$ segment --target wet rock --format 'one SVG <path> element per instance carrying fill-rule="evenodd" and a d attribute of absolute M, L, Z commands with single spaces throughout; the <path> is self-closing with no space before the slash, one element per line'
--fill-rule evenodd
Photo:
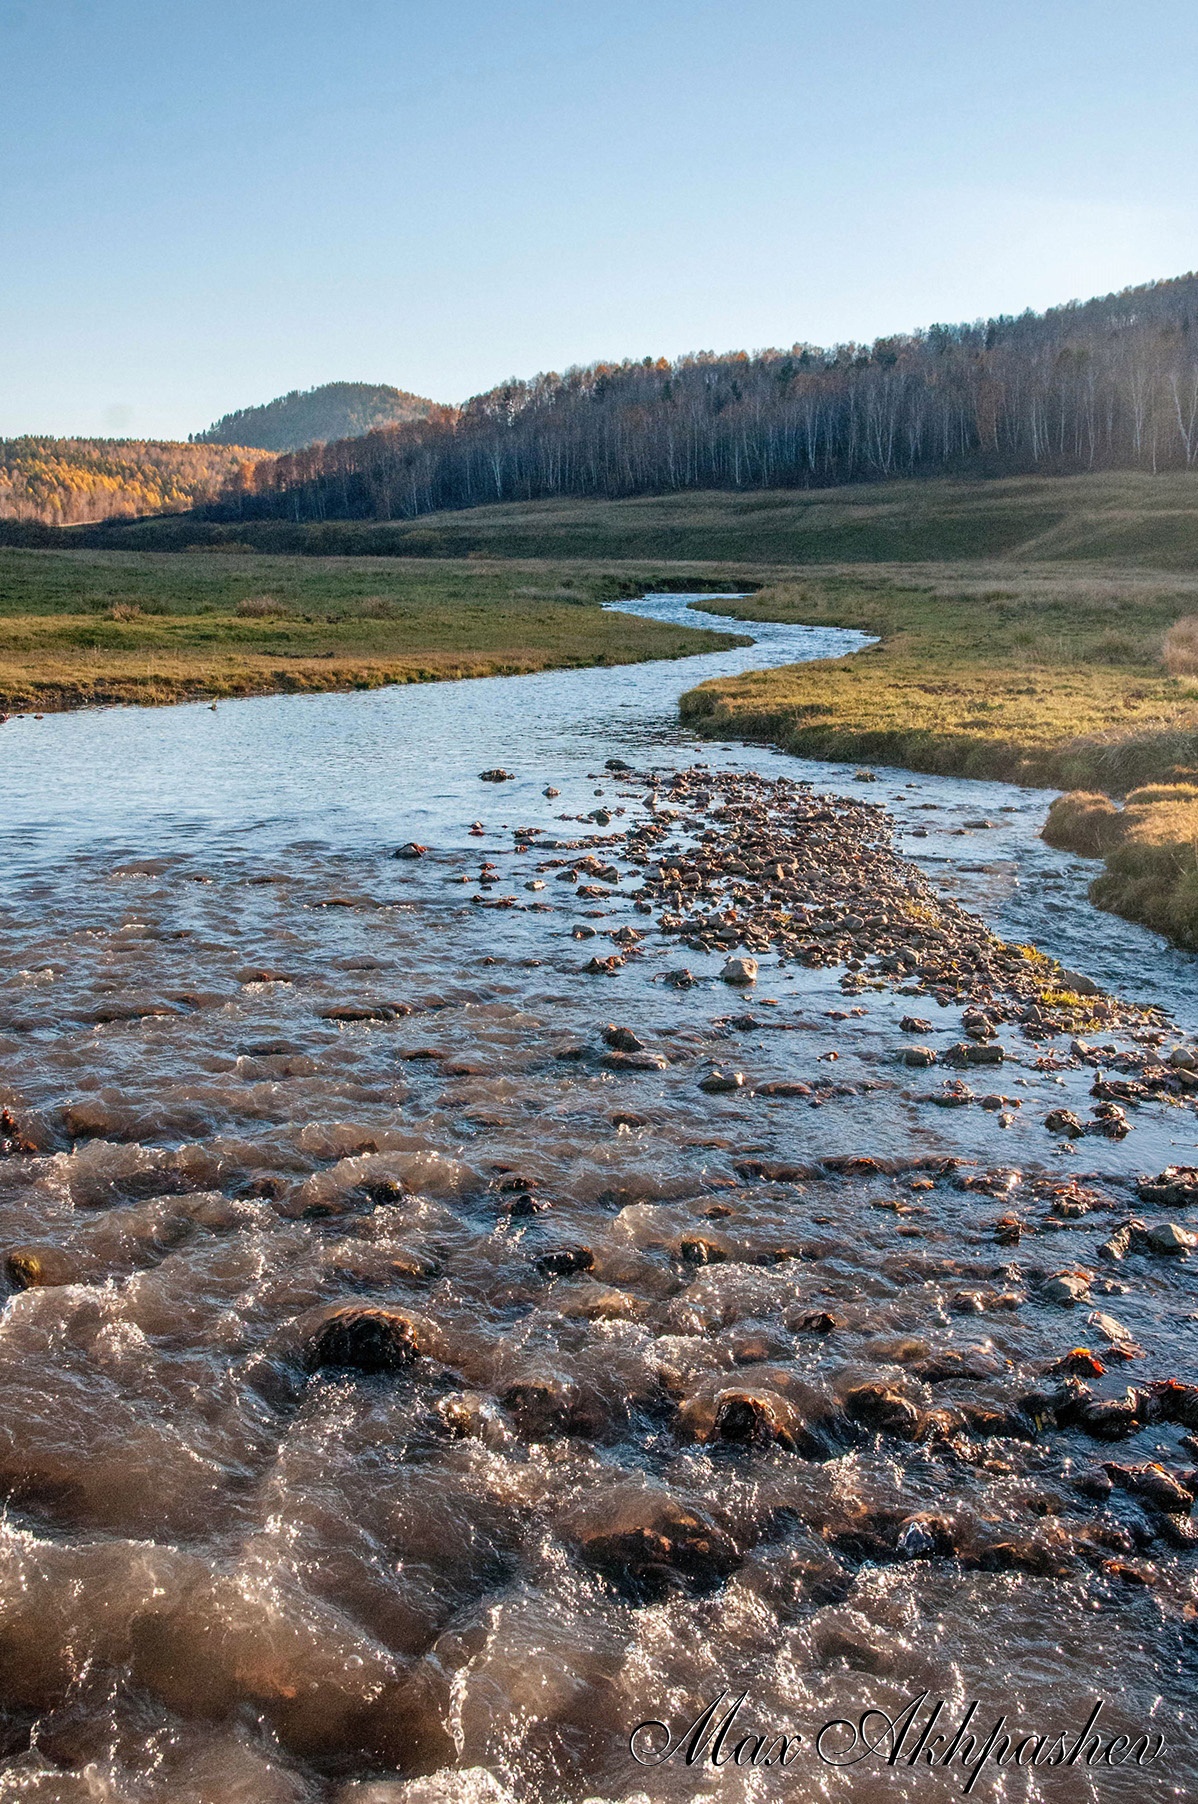
<path fill-rule="evenodd" d="M 1044 1121 L 1045 1128 L 1051 1133 L 1072 1138 L 1080 1138 L 1085 1131 L 1083 1123 L 1075 1113 L 1067 1109 L 1059 1108 L 1049 1112 Z"/>
<path fill-rule="evenodd" d="M 595 1261 L 593 1251 L 585 1245 L 552 1249 L 538 1256 L 535 1261 L 536 1267 L 544 1276 L 552 1277 L 568 1276 L 593 1269 Z"/>
<path fill-rule="evenodd" d="M 925 1100 L 941 1107 L 960 1107 L 970 1105 L 975 1099 L 975 1093 L 960 1079 L 946 1080 L 941 1090 L 928 1096 Z"/>
<path fill-rule="evenodd" d="M 394 859 L 414 860 L 424 857 L 427 853 L 429 848 L 416 842 L 409 842 L 396 850 L 392 855 Z"/>
<path fill-rule="evenodd" d="M 921 1418 L 919 1409 L 900 1392 L 882 1383 L 865 1383 L 851 1388 L 844 1397 L 844 1409 L 850 1419 L 873 1432 L 886 1433 L 910 1440 L 918 1434 Z"/>
<path fill-rule="evenodd" d="M 807 1312 L 799 1316 L 794 1325 L 799 1332 L 826 1335 L 845 1325 L 842 1319 L 825 1310 Z"/>
<path fill-rule="evenodd" d="M 722 981 L 731 985 L 746 986 L 754 984 L 758 978 L 759 967 L 757 959 L 745 956 L 737 956 L 728 958 L 720 974 Z"/>
<path fill-rule="evenodd" d="M 927 1068 L 937 1063 L 937 1056 L 934 1050 L 926 1046 L 913 1046 L 902 1049 L 900 1056 L 902 1063 L 906 1066 L 916 1068 Z"/>
<path fill-rule="evenodd" d="M 601 1057 L 600 1063 L 604 1069 L 615 1072 L 630 1072 L 665 1071 L 670 1068 L 670 1061 L 664 1054 L 643 1051 L 636 1053 L 609 1052 Z"/>
<path fill-rule="evenodd" d="M 1003 1047 L 996 1042 L 978 1043 L 967 1041 L 952 1044 L 944 1054 L 944 1061 L 950 1064 L 991 1065 L 1004 1063 L 1005 1055 Z"/>
<path fill-rule="evenodd" d="M 1137 1186 L 1138 1193 L 1144 1201 L 1166 1207 L 1182 1207 L 1198 1204 L 1198 1167 L 1169 1166 L 1155 1177 L 1139 1179 Z"/>
<path fill-rule="evenodd" d="M 646 1044 L 629 1028 L 610 1023 L 603 1029 L 601 1037 L 606 1045 L 616 1051 L 627 1053 L 643 1052 Z"/>
<path fill-rule="evenodd" d="M 1198 1430 L 1198 1385 L 1184 1383 L 1175 1379 L 1169 1379 L 1152 1386 L 1151 1390 L 1156 1408 L 1162 1420 Z"/>
<path fill-rule="evenodd" d="M 745 1080 L 743 1072 L 726 1072 L 716 1069 L 700 1080 L 698 1088 L 709 1094 L 722 1094 L 735 1092 L 744 1086 Z"/>
<path fill-rule="evenodd" d="M 510 1440 L 511 1436 L 500 1409 L 493 1399 L 478 1391 L 464 1391 L 453 1393 L 438 1400 L 434 1414 L 449 1435 L 456 1439 L 476 1439 L 491 1447 L 501 1446 Z"/>
<path fill-rule="evenodd" d="M 302 1357 L 306 1369 L 346 1368 L 368 1373 L 401 1371 L 430 1349 L 431 1334 L 424 1321 L 397 1309 L 351 1302 L 333 1305 L 313 1313 L 303 1324 L 304 1331 Z"/>
<path fill-rule="evenodd" d="M 594 956 L 583 969 L 586 974 L 605 975 L 614 975 L 626 962 L 623 957 L 616 955 L 610 955 L 605 958 Z"/>
<path fill-rule="evenodd" d="M 29 1288 L 67 1285 L 80 1281 L 81 1270 L 79 1261 L 63 1249 L 50 1245 L 40 1246 L 24 1246 L 11 1249 L 5 1257 L 5 1273 L 10 1285 L 19 1291 Z"/>
<path fill-rule="evenodd" d="M 1183 1229 L 1173 1222 L 1164 1222 L 1148 1229 L 1146 1236 L 1148 1246 L 1152 1252 L 1165 1255 L 1184 1255 L 1198 1247 L 1198 1235 Z"/>
<path fill-rule="evenodd" d="M 29 1156 L 39 1151 L 36 1142 L 22 1127 L 8 1107 L 0 1110 L 0 1157 Z"/>
<path fill-rule="evenodd" d="M 776 1080 L 757 1085 L 755 1091 L 756 1095 L 772 1097 L 809 1098 L 813 1093 L 811 1086 L 800 1081 Z"/>
<path fill-rule="evenodd" d="M 1088 1274 L 1073 1270 L 1065 1270 L 1053 1274 L 1044 1280 L 1039 1289 L 1039 1296 L 1043 1301 L 1066 1307 L 1072 1307 L 1087 1296 L 1091 1280 Z"/>
<path fill-rule="evenodd" d="M 673 988 L 684 989 L 692 987 L 697 980 L 689 969 L 682 967 L 664 973 L 661 980 Z"/>
<path fill-rule="evenodd" d="M 728 1387 L 715 1397 L 715 1413 L 707 1439 L 745 1446 L 762 1447 L 777 1445 L 789 1451 L 798 1451 L 806 1440 L 806 1431 L 798 1412 L 783 1398 L 772 1392 Z"/>
<path fill-rule="evenodd" d="M 490 783 L 499 783 L 514 779 L 514 774 L 500 767 L 495 767 L 479 773 L 479 780 Z"/>
<path fill-rule="evenodd" d="M 896 1542 L 896 1552 L 900 1559 L 924 1559 L 936 1556 L 951 1556 L 955 1551 L 955 1540 L 951 1526 L 944 1518 L 922 1513 L 909 1516 L 900 1526 Z"/>
<path fill-rule="evenodd" d="M 550 799 L 558 798 L 560 792 L 558 789 L 550 785 L 545 787 L 542 792 L 544 796 Z"/>
<path fill-rule="evenodd" d="M 741 1564 L 734 1542 L 703 1513 L 667 1495 L 646 1494 L 625 1499 L 609 1508 L 610 1522 L 590 1527 L 579 1547 L 584 1562 L 631 1602 L 640 1603 L 657 1602 L 675 1590 L 700 1595 L 716 1589 Z"/>
<path fill-rule="evenodd" d="M 1125 1138 L 1130 1131 L 1130 1125 L 1123 1111 L 1118 1105 L 1108 1102 L 1100 1105 L 1094 1111 L 1095 1119 L 1087 1125 L 1086 1132 L 1117 1140 Z"/>
<path fill-rule="evenodd" d="M 1127 1438 L 1142 1427 L 1140 1400 L 1133 1392 L 1122 1399 L 1094 1399 L 1084 1402 L 1077 1411 L 1076 1424 L 1087 1434 L 1097 1439 L 1114 1440 Z"/>
<path fill-rule="evenodd" d="M 923 1035 L 933 1031 L 931 1022 L 918 1017 L 904 1016 L 900 1022 L 900 1030 L 904 1033 Z"/>
<path fill-rule="evenodd" d="M 1114 1484 L 1149 1503 L 1158 1510 L 1171 1514 L 1188 1516 L 1193 1508 L 1194 1494 L 1190 1488 L 1159 1464 L 1151 1463 L 1127 1467 L 1113 1462 L 1104 1462 L 1104 1470 Z"/>
<path fill-rule="evenodd" d="M 628 772 L 632 771 L 633 767 L 625 761 L 617 757 L 613 757 L 606 760 L 604 768 L 610 771 L 620 773 Z"/>
<path fill-rule="evenodd" d="M 1142 1356 L 1142 1350 L 1135 1343 L 1127 1329 L 1113 1317 L 1101 1311 L 1093 1311 L 1087 1318 L 1088 1324 L 1097 1330 L 1109 1347 L 1107 1358 L 1121 1361 Z"/>
<path fill-rule="evenodd" d="M 682 1260 L 689 1265 L 700 1266 L 726 1262 L 729 1256 L 726 1248 L 717 1242 L 705 1237 L 692 1236 L 683 1238 L 679 1245 L 679 1254 Z"/>
<path fill-rule="evenodd" d="M 1078 1347 L 1071 1350 L 1046 1368 L 1047 1373 L 1051 1375 L 1087 1378 L 1103 1376 L 1105 1369 L 1104 1365 L 1088 1348 Z"/>
<path fill-rule="evenodd" d="M 563 1434 L 578 1432 L 595 1434 L 600 1426 L 597 1415 L 586 1407 L 578 1385 L 574 1381 L 554 1373 L 528 1375 L 511 1382 L 500 1394 L 499 1400 L 526 1439 L 535 1442 L 545 1442 Z"/>

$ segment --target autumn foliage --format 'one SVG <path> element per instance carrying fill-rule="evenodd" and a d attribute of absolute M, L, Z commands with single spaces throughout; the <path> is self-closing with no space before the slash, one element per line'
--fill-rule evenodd
<path fill-rule="evenodd" d="M 40 522 L 49 525 L 79 525 L 107 519 L 184 512 L 218 495 L 233 496 L 248 483 L 255 463 L 267 457 L 264 452 L 237 447 L 129 440 L 26 438 L 0 440 L 0 519 Z"/>

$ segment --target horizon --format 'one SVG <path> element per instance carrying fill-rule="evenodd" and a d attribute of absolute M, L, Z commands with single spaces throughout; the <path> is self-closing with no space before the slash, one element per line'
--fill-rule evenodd
<path fill-rule="evenodd" d="M 452 405 L 521 373 L 619 361 L 643 346 L 671 361 L 700 347 L 852 343 L 1110 293 L 1195 264 L 1198 208 L 1185 174 L 1197 138 L 1187 70 L 1198 45 L 1198 18 L 1176 0 L 1147 0 L 1133 36 L 1113 0 L 1062 0 L 1050 16 L 1020 0 L 996 20 L 981 6 L 919 0 L 898 19 L 882 0 L 864 0 L 850 37 L 831 6 L 748 0 L 732 24 L 713 0 L 603 0 L 583 15 L 542 0 L 463 0 L 433 16 L 409 0 L 362 0 L 351 21 L 331 20 L 310 0 L 261 0 L 249 15 L 226 0 L 162 11 L 147 0 L 0 0 L 0 158 L 7 177 L 0 219 L 0 310 L 7 352 L 0 435 L 184 439 L 231 411 L 342 379 L 347 368 Z"/>

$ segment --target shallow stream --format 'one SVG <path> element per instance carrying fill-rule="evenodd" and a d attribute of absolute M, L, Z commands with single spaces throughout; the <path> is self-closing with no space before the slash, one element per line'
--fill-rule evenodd
<path fill-rule="evenodd" d="M 836 968 L 764 967 L 748 1002 L 718 981 L 722 956 L 688 952 L 692 989 L 661 983 L 681 954 L 656 935 L 628 880 L 600 899 L 557 882 L 548 841 L 612 838 L 645 816 L 645 791 L 604 764 L 758 772 L 889 808 L 901 854 L 1010 941 L 1031 942 L 1115 992 L 1198 1028 L 1198 961 L 1083 900 L 1091 869 L 1039 841 L 1045 792 L 825 764 L 695 740 L 678 726 L 677 696 L 706 677 L 856 649 L 859 633 L 769 625 L 751 646 L 682 661 L 330 695 L 13 719 L 0 732 L 0 1082 L 22 1143 L 0 1163 L 0 1255 L 41 1259 L 42 1281 L 10 1289 L 0 1326 L 0 1686 L 3 1798 L 205 1801 L 582 1800 L 933 1799 L 961 1795 L 962 1772 L 829 1763 L 811 1745 L 822 1723 L 922 1693 L 1051 1736 L 1080 1726 L 1101 1697 L 1114 1734 L 1164 1733 L 1167 1751 L 1148 1769 L 986 1770 L 971 1794 L 1010 1800 L 1198 1796 L 1194 1735 L 1195 1567 L 1118 1488 L 1099 1513 L 1112 1568 L 1064 1557 L 1065 1533 L 1094 1527 L 1070 1477 L 1104 1460 L 1196 1464 L 1175 1426 L 1155 1422 L 1112 1450 L 1067 1431 L 954 1445 L 821 1428 L 820 1448 L 721 1444 L 683 1427 L 720 1384 L 768 1382 L 824 1420 L 855 1382 L 901 1382 L 923 1412 L 958 1398 L 927 1362 L 956 1358 L 967 1399 L 1008 1411 L 1055 1357 L 1096 1336 L 1086 1316 L 1039 1300 L 1037 1275 L 1070 1259 L 1090 1267 L 1135 1174 L 1198 1162 L 1193 1106 L 1145 1105 L 1126 1139 L 1061 1143 L 1042 1126 L 1046 1109 L 1088 1107 L 1091 1070 L 1045 1068 L 1042 1049 L 1010 1039 L 999 1110 L 929 1107 L 927 1074 L 896 1065 L 912 994 L 872 988 L 850 1009 Z M 1130 1260 L 1093 1296 L 1139 1351 L 1106 1385 L 1194 1376 L 1195 1259 Z M 628 1737 L 648 1717 L 680 1729 L 723 1691 L 747 1693 L 746 1728 L 805 1737 L 790 1769 L 637 1764 Z M 304 1369 L 301 1324 L 346 1298 L 411 1311 L 428 1339 L 400 1374 Z M 1043 1184 L 1073 1176 L 1110 1203 L 1004 1251 L 993 1232 L 1010 1193 L 910 1178 L 949 1160 Z M 696 1520 L 713 1545 L 637 1588 L 611 1563 L 613 1539 L 691 1534 Z M 905 1519 L 937 1510 L 970 1557 L 899 1557 Z M 612 1021 L 670 1052 L 659 1071 L 604 1068 L 601 1032 Z M 584 972 L 595 943 L 627 924 L 645 948 L 609 977 Z M 742 630 L 673 596 L 649 596 L 627 612 Z M 849 1154 L 876 1166 L 802 1181 L 767 1174 Z M 744 1071 L 744 1091 L 711 1096 L 695 1080 L 717 1060 Z M 829 1074 L 837 1080 L 802 1102 L 757 1087 Z M 931 1023 L 937 1045 L 961 1032 L 955 1009 Z M 441 1789 L 399 1790 L 410 1775 L 441 1773 Z M 1027 1554 L 975 1555 L 1000 1534 Z M 590 1266 L 553 1265 L 583 1244 Z"/>

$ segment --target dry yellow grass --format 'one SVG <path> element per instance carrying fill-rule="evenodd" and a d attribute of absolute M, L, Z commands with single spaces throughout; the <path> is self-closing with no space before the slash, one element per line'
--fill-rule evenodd
<path fill-rule="evenodd" d="M 755 618 L 855 626 L 880 634 L 881 645 L 845 659 L 790 666 L 707 683 L 682 698 L 686 718 L 709 736 L 766 740 L 806 756 L 879 761 L 923 770 L 1041 784 L 1123 789 L 1198 762 L 1198 691 L 1192 681 L 1162 668 L 1162 641 L 1177 619 L 1193 609 L 1198 579 L 1138 571 L 1030 567 L 992 562 L 984 565 L 848 567 L 770 585 L 746 601 L 705 604 L 748 621 Z"/>

